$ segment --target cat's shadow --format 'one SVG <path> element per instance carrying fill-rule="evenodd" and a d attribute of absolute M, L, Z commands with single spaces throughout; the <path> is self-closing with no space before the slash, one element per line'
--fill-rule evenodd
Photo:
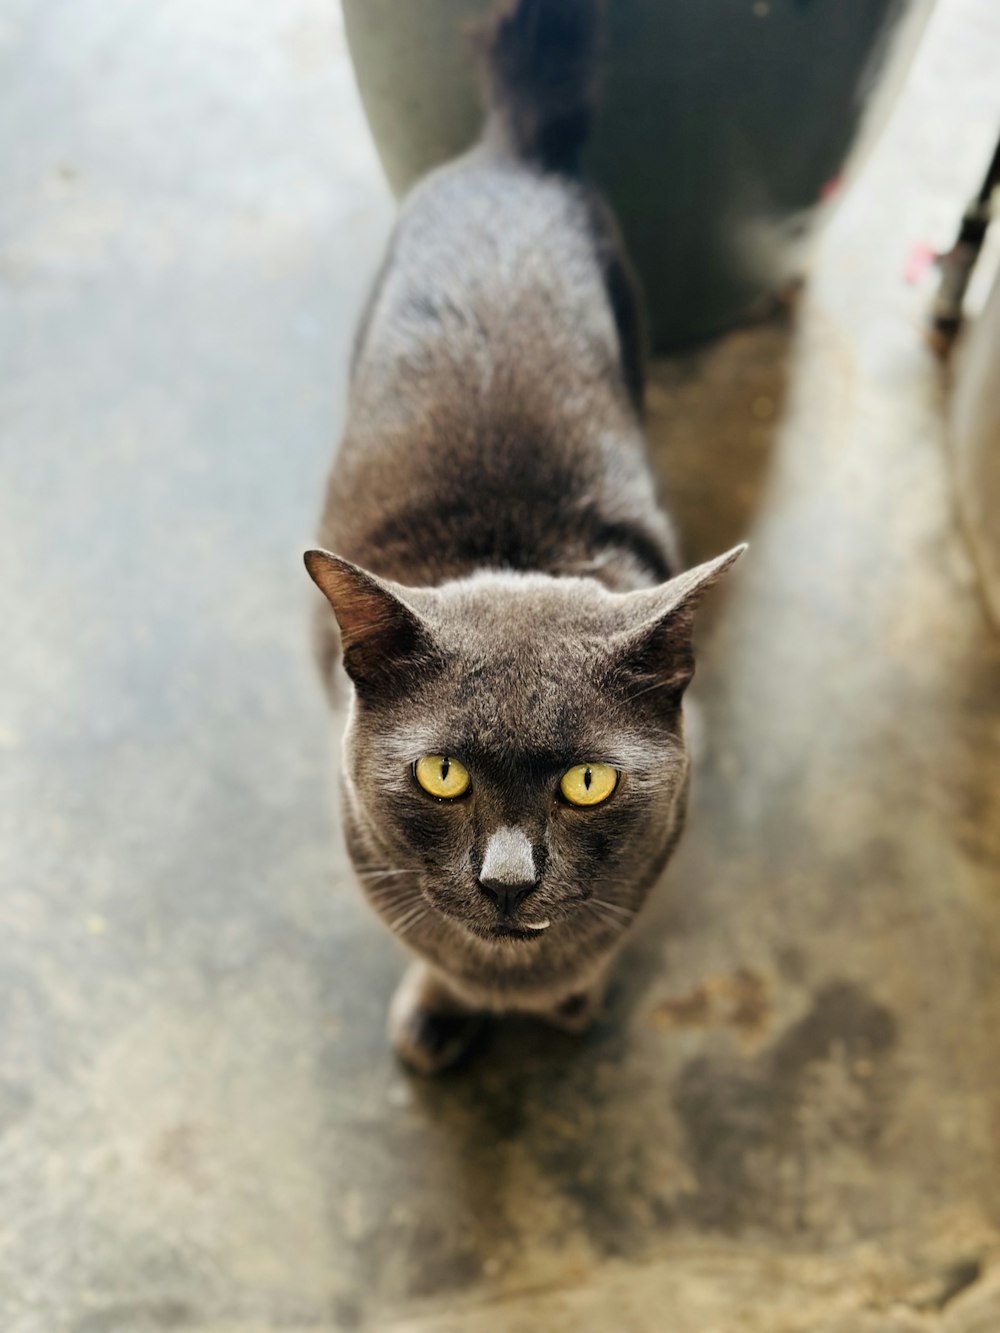
<path fill-rule="evenodd" d="M 630 1020 L 653 976 L 656 946 L 650 938 L 626 948 L 602 1017 L 583 1035 L 570 1035 L 529 1017 L 506 1016 L 490 1023 L 483 1038 L 459 1066 L 435 1078 L 409 1077 L 410 1096 L 426 1135 L 425 1145 L 435 1164 L 435 1178 L 446 1178 L 444 1232 L 462 1232 L 461 1249 L 475 1255 L 483 1273 L 501 1275 L 521 1268 L 525 1245 L 537 1238 L 541 1213 L 558 1234 L 580 1233 L 597 1252 L 623 1256 L 643 1251 L 648 1239 L 644 1226 L 637 1226 L 635 1200 L 657 1209 L 662 1201 L 640 1184 L 648 1145 L 661 1141 L 670 1119 L 669 1099 L 639 1126 L 635 1116 L 649 1096 L 634 1094 L 651 1072 Z M 670 1224 L 666 1214 L 655 1219 L 658 1225 Z"/>

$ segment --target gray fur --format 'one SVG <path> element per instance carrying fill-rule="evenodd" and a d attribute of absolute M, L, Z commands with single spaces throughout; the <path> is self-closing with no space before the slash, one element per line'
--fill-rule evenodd
<path fill-rule="evenodd" d="M 332 472 L 320 534 L 325 548 L 307 555 L 308 570 L 329 601 L 320 622 L 320 667 L 331 684 L 341 658 L 353 683 L 342 773 L 347 840 L 365 892 L 385 922 L 425 962 L 394 1010 L 393 1031 L 400 1053 L 423 1069 L 439 1067 L 434 1049 L 457 1050 L 455 1019 L 473 1011 L 523 1009 L 558 1015 L 594 992 L 683 827 L 688 770 L 680 703 L 693 671 L 691 636 L 694 607 L 740 550 L 681 575 L 671 526 L 656 501 L 638 414 L 638 324 L 624 258 L 606 209 L 577 179 L 522 141 L 529 127 L 551 149 L 559 133 L 546 131 L 545 104 L 532 119 L 523 100 L 537 81 L 523 76 L 516 87 L 518 136 L 492 132 L 467 156 L 429 176 L 407 200 L 356 341 L 346 431 Z M 473 776 L 469 794 L 448 803 L 429 796 L 413 779 L 413 762 L 432 752 L 457 756 Z M 610 763 L 623 777 L 604 805 L 570 807 L 559 795 L 559 777 L 583 761 Z M 565 0 L 520 0 L 498 20 L 522 34 L 546 29 L 525 20 L 565 6 Z M 504 80 L 529 53 L 506 44 L 503 67 L 494 67 L 495 119 L 502 111 Z M 521 902 L 490 888 L 490 882 L 531 885 Z M 564 86 L 552 104 L 564 118 L 573 100 Z M 427 1026 L 434 1018 L 449 1024 L 447 1041 Z"/>

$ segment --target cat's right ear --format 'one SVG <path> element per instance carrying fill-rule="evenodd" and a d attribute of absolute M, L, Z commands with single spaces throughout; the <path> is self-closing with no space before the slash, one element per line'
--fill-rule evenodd
<path fill-rule="evenodd" d="M 727 552 L 693 568 L 656 587 L 624 594 L 638 623 L 634 628 L 610 639 L 617 661 L 617 669 L 628 678 L 631 699 L 647 695 L 672 707 L 679 702 L 694 673 L 693 633 L 695 612 L 705 594 L 742 555 L 747 548 L 743 543 Z"/>
<path fill-rule="evenodd" d="M 378 577 L 337 556 L 319 549 L 306 551 L 303 558 L 308 573 L 330 603 L 340 629 L 344 666 L 360 697 L 370 701 L 396 696 L 413 687 L 419 676 L 441 659 L 429 627 L 406 599 L 409 589 Z"/>

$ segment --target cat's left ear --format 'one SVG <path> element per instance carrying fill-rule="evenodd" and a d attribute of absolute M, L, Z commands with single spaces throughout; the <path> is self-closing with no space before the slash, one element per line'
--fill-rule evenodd
<path fill-rule="evenodd" d="M 345 671 L 351 677 L 359 696 L 371 702 L 397 696 L 412 688 L 419 677 L 440 658 L 431 631 L 412 602 L 414 591 L 378 577 L 344 559 L 319 549 L 305 552 L 304 560 L 308 573 L 330 603 L 339 626 Z"/>
<path fill-rule="evenodd" d="M 687 571 L 657 587 L 627 594 L 635 628 L 622 631 L 611 638 L 611 647 L 616 659 L 617 674 L 629 677 L 628 692 L 630 697 L 654 693 L 665 702 L 678 702 L 694 674 L 693 633 L 695 612 L 705 594 L 742 555 L 748 546 L 742 544 L 719 556 Z"/>

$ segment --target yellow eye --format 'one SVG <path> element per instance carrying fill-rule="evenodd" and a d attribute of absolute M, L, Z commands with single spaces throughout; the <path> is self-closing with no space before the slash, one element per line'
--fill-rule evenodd
<path fill-rule="evenodd" d="M 603 763 L 577 765 L 567 770 L 561 778 L 560 787 L 563 795 L 571 804 L 579 806 L 592 806 L 602 803 L 614 792 L 620 777 L 619 771 Z"/>
<path fill-rule="evenodd" d="M 421 787 L 430 794 L 438 798 L 449 800 L 463 795 L 469 788 L 471 779 L 469 773 L 461 763 L 452 757 L 443 755 L 429 755 L 421 758 L 414 765 L 414 774 Z"/>

